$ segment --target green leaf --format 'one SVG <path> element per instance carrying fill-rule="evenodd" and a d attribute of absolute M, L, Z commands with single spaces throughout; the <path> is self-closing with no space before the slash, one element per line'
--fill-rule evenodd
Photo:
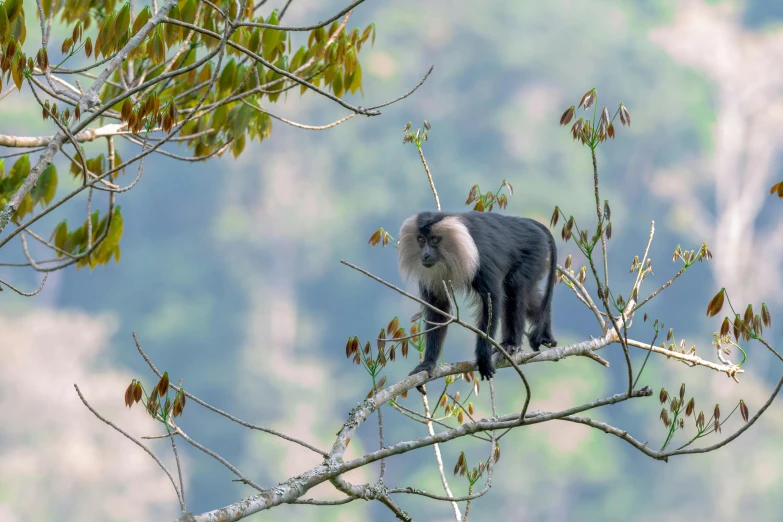
<path fill-rule="evenodd" d="M 152 40 L 152 49 L 150 54 L 153 62 L 157 65 L 162 64 L 165 60 L 165 54 L 166 52 L 163 40 L 162 32 L 159 25 L 155 30 Z"/>
<path fill-rule="evenodd" d="M 355 49 L 349 49 L 345 55 L 345 62 L 344 64 L 347 72 L 350 76 L 355 71 L 358 60 Z"/>
<path fill-rule="evenodd" d="M 7 45 L 10 39 L 10 23 L 4 5 L 0 4 L 0 44 Z"/>
<path fill-rule="evenodd" d="M 212 120 L 210 124 L 210 128 L 217 130 L 222 128 L 226 120 L 228 112 L 227 104 L 225 104 L 220 106 L 214 110 L 212 116 Z"/>
<path fill-rule="evenodd" d="M 10 33 L 12 39 L 18 41 L 19 45 L 23 45 L 26 39 L 26 31 L 24 11 L 21 11 L 21 14 L 15 18 L 11 24 Z"/>
<path fill-rule="evenodd" d="M 235 139 L 232 145 L 232 152 L 235 158 L 239 157 L 244 149 L 245 145 L 245 136 L 244 134 Z"/>
<path fill-rule="evenodd" d="M 112 250 L 118 245 L 123 234 L 124 228 L 123 218 L 118 205 L 114 210 L 113 217 L 110 230 L 105 240 L 112 248 Z"/>
<path fill-rule="evenodd" d="M 357 64 L 356 70 L 355 70 L 350 82 L 349 89 L 352 94 L 355 94 L 357 90 L 361 90 L 363 96 L 362 76 L 362 72 L 361 65 Z"/>
<path fill-rule="evenodd" d="M 250 41 L 249 39 L 248 49 L 254 53 L 258 53 L 259 48 L 261 41 L 261 32 L 260 28 L 256 27 L 251 34 Z"/>
<path fill-rule="evenodd" d="M 59 249 L 63 250 L 64 245 L 67 238 L 68 237 L 67 224 L 66 220 L 63 220 L 55 229 L 52 235 L 54 242 L 54 246 Z M 57 254 L 58 258 L 62 255 L 58 252 Z"/>
<path fill-rule="evenodd" d="M 19 15 L 22 10 L 22 0 L 5 0 L 4 6 L 7 16 L 9 22 L 13 22 L 15 18 Z"/>
<path fill-rule="evenodd" d="M 294 55 L 291 61 L 290 69 L 292 73 L 293 72 L 297 71 L 304 62 L 304 57 L 306 53 L 306 48 L 303 46 L 301 46 Z"/>
<path fill-rule="evenodd" d="M 235 80 L 236 72 L 236 64 L 232 58 L 226 65 L 222 71 L 218 82 L 219 89 L 221 93 L 228 91 L 233 85 Z"/>
<path fill-rule="evenodd" d="M 262 37 L 262 46 L 264 58 L 269 61 L 274 60 L 277 47 L 280 41 L 280 31 L 275 29 L 265 28 Z M 278 25 L 277 11 L 273 11 L 266 23 L 273 25 Z"/>
<path fill-rule="evenodd" d="M 100 49 L 102 57 L 106 57 L 110 55 L 113 49 L 113 36 L 112 32 L 114 25 L 115 14 L 111 13 L 106 18 L 98 36 L 100 43 Z"/>
<path fill-rule="evenodd" d="M 151 11 L 150 6 L 145 6 L 136 18 L 133 25 L 132 30 L 132 36 L 138 33 L 151 17 Z"/>
<path fill-rule="evenodd" d="M 243 104 L 234 108 L 229 115 L 230 128 L 235 138 L 237 138 L 246 132 L 250 118 L 252 115 L 253 109 Z"/>
<path fill-rule="evenodd" d="M 168 47 L 170 47 L 178 41 L 180 37 L 182 27 L 174 24 L 165 24 L 164 30 L 165 32 L 165 42 Z M 170 12 L 168 17 L 177 20 L 181 20 L 181 15 L 177 6 L 175 5 Z"/>
<path fill-rule="evenodd" d="M 24 154 L 18 158 L 9 171 L 8 177 L 16 191 L 17 186 L 22 183 L 25 178 L 29 175 L 31 168 L 29 157 L 29 154 Z"/>
<path fill-rule="evenodd" d="M 121 38 L 127 31 L 130 25 L 130 3 L 126 2 L 116 15 L 113 27 L 112 41 L 112 45 L 116 46 Z"/>
<path fill-rule="evenodd" d="M 35 186 L 31 191 L 30 194 L 34 202 L 40 204 L 41 208 L 44 208 L 50 204 L 56 193 L 58 182 L 56 167 L 52 164 L 51 164 L 44 169 Z"/>
<path fill-rule="evenodd" d="M 195 17 L 197 9 L 198 4 L 198 0 L 187 0 L 181 10 L 182 16 L 181 21 L 192 24 L 195 22 Z"/>
<path fill-rule="evenodd" d="M 335 96 L 339 98 L 343 95 L 344 91 L 343 80 L 343 75 L 338 72 L 332 83 L 332 88 Z"/>

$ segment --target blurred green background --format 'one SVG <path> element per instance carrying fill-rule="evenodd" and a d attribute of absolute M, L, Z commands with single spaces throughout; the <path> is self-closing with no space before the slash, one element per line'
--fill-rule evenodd
<path fill-rule="evenodd" d="M 611 200 L 614 232 L 609 246 L 612 286 L 627 294 L 631 259 L 643 253 L 652 219 L 657 223 L 651 254 L 655 271 L 642 295 L 662 284 L 680 268 L 669 260 L 676 244 L 697 249 L 705 239 L 715 253 L 722 232 L 703 237 L 683 212 L 675 190 L 660 189 L 658 174 L 691 168 L 701 180 L 696 194 L 703 207 L 718 214 L 709 169 L 721 107 L 716 81 L 664 49 L 659 38 L 700 38 L 667 30 L 689 13 L 720 21 L 764 52 L 764 36 L 775 54 L 783 4 L 765 1 L 496 1 L 369 1 L 354 12 L 350 26 L 377 22 L 377 43 L 363 54 L 365 98 L 353 101 L 366 107 L 409 90 L 434 63 L 433 75 L 414 95 L 373 118 L 357 117 L 326 132 L 304 131 L 275 122 L 272 139 L 246 148 L 244 156 L 191 165 L 160 157 L 148 158 L 141 183 L 120 198 L 125 220 L 121 264 L 54 274 L 41 295 L 28 300 L 4 291 L 0 307 L 10 361 L 9 373 L 28 339 L 32 379 L 48 385 L 40 400 L 18 386 L 0 384 L 0 521 L 128 519 L 101 502 L 135 491 L 133 508 L 141 519 L 173 518 L 177 499 L 149 458 L 85 411 L 71 387 L 82 376 L 118 425 L 134 425 L 136 435 L 153 435 L 159 429 L 138 410 L 120 409 L 127 376 L 153 382 L 130 337 L 134 331 L 156 364 L 201 398 L 245 420 L 273 427 L 328 449 L 348 412 L 370 389 L 366 373 L 343 358 L 347 336 L 370 340 L 395 314 L 404 320 L 417 310 L 413 304 L 338 262 L 346 259 L 398 284 L 395 250 L 368 247 L 367 238 L 381 225 L 395 235 L 404 217 L 435 205 L 414 146 L 402 144 L 402 126 L 426 119 L 434 126 L 424 147 L 445 210 L 460 210 L 473 183 L 495 191 L 504 178 L 515 186 L 506 213 L 547 220 L 555 204 L 584 223 L 595 217 L 589 149 L 576 145 L 557 119 L 590 88 L 597 87 L 600 105 L 627 104 L 634 122 L 599 150 L 603 198 Z M 583 426 L 553 423 L 516 431 L 505 437 L 491 492 L 471 506 L 471 519 L 552 520 L 778 520 L 783 504 L 778 435 L 783 427 L 783 409 L 776 403 L 751 431 L 718 452 L 656 463 L 621 441 Z M 181 423 L 187 434 L 221 454 L 262 485 L 271 486 L 318 463 L 318 457 L 263 434 L 246 431 L 189 403 Z M 653 356 L 639 384 L 676 392 L 683 381 L 706 413 L 718 402 L 727 413 L 743 397 L 755 414 L 781 372 L 760 347 L 752 346 L 740 385 L 706 368 L 692 368 Z M 612 366 L 607 370 L 586 359 L 527 367 L 534 393 L 531 409 L 561 408 L 623 391 L 625 370 L 620 346 L 601 350 Z M 696 266 L 646 308 L 709 360 L 717 360 L 709 341 L 718 324 L 703 317 L 707 301 L 722 286 L 744 281 L 716 281 L 709 262 Z M 182 444 L 189 511 L 196 513 L 220 507 L 252 493 L 218 463 Z M 665 436 L 658 400 L 650 398 L 590 413 L 659 448 Z M 253 520 L 395 520 L 380 504 L 356 502 L 340 507 L 282 506 Z M 431 448 L 389 460 L 385 483 L 443 494 Z M 554 299 L 554 328 L 561 346 L 599 334 L 591 314 L 560 284 Z M 323 125 L 344 115 L 340 108 L 314 96 L 293 96 L 271 112 L 306 124 Z M 49 132 L 33 106 L 13 95 L 0 102 L 0 133 L 25 135 Z M 96 329 L 90 353 L 60 347 L 30 316 L 66 329 Z M 288 24 L 312 23 L 343 7 L 342 1 L 294 0 L 286 16 Z M 396 499 L 417 520 L 454 520 L 449 504 L 401 495 Z M 386 443 L 424 436 L 426 428 L 385 407 Z M 441 446 L 448 475 L 462 450 L 472 466 L 489 453 L 480 441 L 464 439 Z M 82 480 L 62 458 L 67 446 L 75 462 L 95 460 L 99 447 L 107 455 L 127 454 L 122 464 L 96 467 Z M 523 402 L 522 388 L 507 370 L 497 380 L 501 412 L 515 411 Z M 471 336 L 452 328 L 445 352 L 450 361 L 472 357 Z M 760 190 L 758 229 L 779 221 L 780 205 Z M 352 443 L 353 451 L 377 448 L 377 428 L 373 419 Z M 772 285 L 746 298 L 781 309 L 780 289 Z M 87 424 L 92 434 L 64 445 L 57 428 Z M 384 373 L 393 380 L 404 377 L 416 362 L 411 358 L 391 364 Z M 3 269 L 0 277 L 27 286 L 38 284 L 33 274 Z M 573 253 L 576 269 L 585 263 L 573 247 L 558 240 L 560 262 Z M 348 475 L 353 482 L 375 481 L 377 466 Z M 649 342 L 653 331 L 639 320 L 630 335 Z M 475 401 L 479 416 L 489 415 L 487 387 Z M 782 258 L 765 258 L 759 270 L 779 272 Z M 449 478 L 455 495 L 465 494 L 465 479 Z M 337 499 L 328 484 L 307 495 Z M 117 381 L 96 381 L 90 374 L 117 372 Z M 50 401 L 70 405 L 30 414 Z M 780 313 L 769 340 L 780 343 Z M 777 164 L 768 172 L 770 184 L 781 177 Z M 127 477 L 140 465 L 146 470 L 136 482 Z M 70 205 L 64 214 L 76 217 L 83 206 Z M 421 409 L 417 396 L 411 394 L 405 405 Z M 158 440 L 150 446 L 165 454 L 170 448 Z M 631 351 L 637 368 L 645 353 Z M 27 39 L 37 37 L 30 16 Z M 723 436 L 742 422 L 732 418 Z"/>

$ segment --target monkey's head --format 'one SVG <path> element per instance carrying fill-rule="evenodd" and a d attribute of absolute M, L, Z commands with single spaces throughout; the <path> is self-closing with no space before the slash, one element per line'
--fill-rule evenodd
<path fill-rule="evenodd" d="M 467 228 L 458 215 L 428 212 L 423 212 L 406 219 L 401 228 L 398 243 L 398 261 L 401 274 L 406 279 L 414 279 L 424 284 L 433 291 L 443 291 L 443 281 L 452 281 L 455 286 L 461 286 L 471 281 L 478 268 L 478 250 Z"/>

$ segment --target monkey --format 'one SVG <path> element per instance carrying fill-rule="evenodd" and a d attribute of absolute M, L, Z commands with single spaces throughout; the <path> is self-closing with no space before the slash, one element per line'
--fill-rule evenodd
<path fill-rule="evenodd" d="M 498 320 L 502 317 L 502 347 L 511 354 L 522 346 L 522 335 L 527 335 L 532 349 L 537 352 L 542 344 L 555 347 L 557 343 L 552 333 L 551 307 L 556 275 L 557 250 L 554 238 L 546 226 L 532 219 L 498 214 L 471 211 L 462 213 L 420 212 L 403 221 L 398 237 L 398 267 L 403 280 L 418 282 L 421 300 L 446 313 L 451 314 L 450 297 L 443 283 L 451 281 L 455 291 L 462 291 L 473 297 L 476 310 L 476 328 L 494 338 Z M 423 360 L 409 375 L 425 371 L 430 375 L 440 357 L 448 326 L 436 327 L 447 319 L 425 306 L 425 354 Z M 476 361 L 482 381 L 494 376 L 491 345 L 487 339 L 477 335 L 475 350 Z M 548 271 L 543 297 L 537 286 Z M 532 321 L 530 334 L 525 333 L 525 319 Z"/>

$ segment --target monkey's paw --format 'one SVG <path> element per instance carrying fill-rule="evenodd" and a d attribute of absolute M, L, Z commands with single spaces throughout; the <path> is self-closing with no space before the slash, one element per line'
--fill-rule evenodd
<path fill-rule="evenodd" d="M 551 335 L 542 334 L 538 334 L 535 332 L 533 332 L 530 337 L 529 341 L 531 348 L 535 351 L 539 351 L 541 345 L 545 345 L 549 348 L 553 348 L 557 346 L 557 342 Z"/>
<path fill-rule="evenodd" d="M 487 380 L 491 379 L 496 371 L 492 363 L 491 358 L 485 359 L 487 360 L 481 359 L 477 360 L 478 369 L 482 380 Z"/>
<path fill-rule="evenodd" d="M 423 371 L 427 371 L 427 378 L 431 377 L 434 366 L 426 363 L 421 363 L 412 370 L 408 375 L 411 376 L 419 373 Z M 422 383 L 415 388 L 423 395 L 427 395 Z"/>
<path fill-rule="evenodd" d="M 509 355 L 513 355 L 518 352 L 521 348 L 521 346 L 514 345 L 508 342 L 505 342 L 500 344 Z M 493 346 L 493 355 L 501 355 L 500 350 Z"/>

